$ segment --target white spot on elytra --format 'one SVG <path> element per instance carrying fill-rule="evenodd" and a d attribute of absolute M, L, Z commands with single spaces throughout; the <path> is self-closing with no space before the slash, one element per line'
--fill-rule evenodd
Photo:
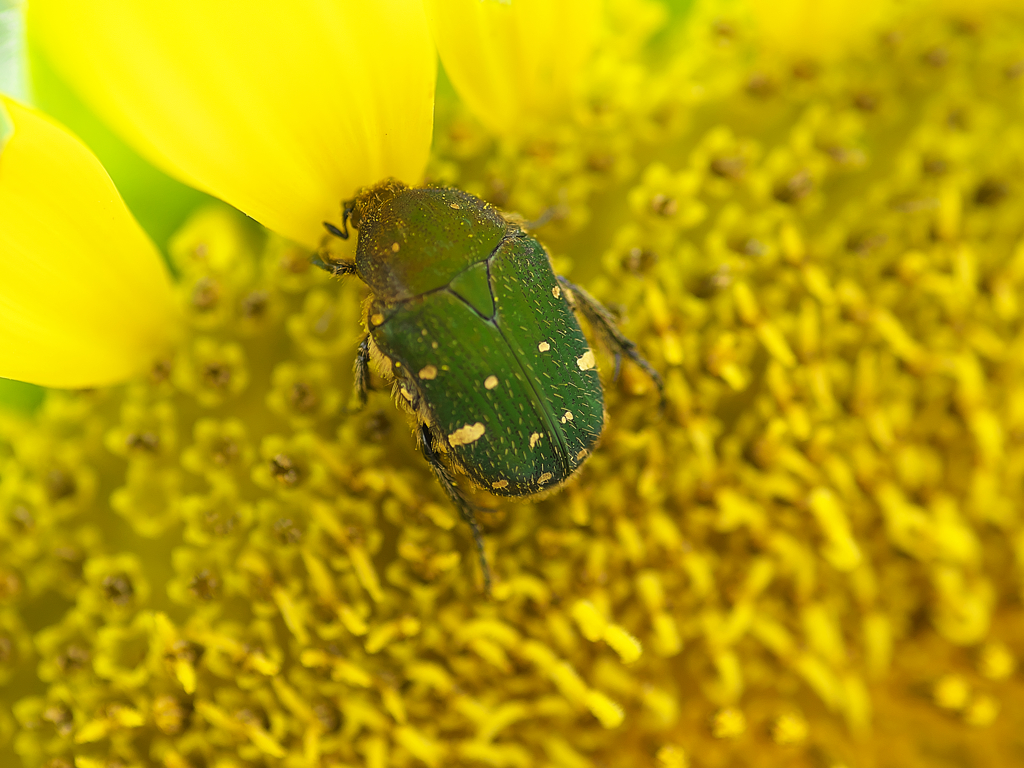
<path fill-rule="evenodd" d="M 551 345 L 547 341 L 543 341 L 538 344 L 538 350 L 543 353 L 548 351 L 551 349 Z"/>
<path fill-rule="evenodd" d="M 561 297 L 561 291 L 560 287 L 557 285 L 553 287 L 552 292 L 553 295 L 556 299 Z"/>
<path fill-rule="evenodd" d="M 497 387 L 499 382 L 498 378 L 494 375 L 490 375 L 485 379 L 484 383 L 485 389 L 492 390 Z"/>
<path fill-rule="evenodd" d="M 485 427 L 482 423 L 478 422 L 471 425 L 468 424 L 456 430 L 452 433 L 448 435 L 449 444 L 453 447 L 469 444 L 479 439 L 485 432 Z"/>
<path fill-rule="evenodd" d="M 418 375 L 420 379 L 431 380 L 435 379 L 437 375 L 437 368 L 433 365 L 427 365 L 419 371 Z"/>
<path fill-rule="evenodd" d="M 535 447 L 537 443 L 541 440 L 542 436 L 540 433 L 534 432 L 536 433 L 531 434 L 530 441 L 530 447 L 531 449 Z"/>
<path fill-rule="evenodd" d="M 585 353 L 576 360 L 576 364 L 581 371 L 585 371 L 593 369 L 596 363 L 594 353 L 589 348 Z"/>
<path fill-rule="evenodd" d="M 548 472 L 544 472 L 538 479 L 538 484 L 544 484 L 548 482 L 553 478 L 553 474 Z"/>
<path fill-rule="evenodd" d="M 497 489 L 502 489 L 506 488 L 509 484 L 507 480 L 503 479 L 501 480 L 492 482 L 492 488 Z"/>
<path fill-rule="evenodd" d="M 568 421 L 572 421 L 574 417 L 571 411 L 566 411 L 562 418 L 559 420 L 564 424 Z"/>

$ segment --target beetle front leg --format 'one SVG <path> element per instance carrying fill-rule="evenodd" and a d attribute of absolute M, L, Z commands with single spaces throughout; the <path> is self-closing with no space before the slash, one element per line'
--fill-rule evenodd
<path fill-rule="evenodd" d="M 329 234 L 322 239 L 320 247 L 310 260 L 313 265 L 329 272 L 334 276 L 344 276 L 357 273 L 355 262 L 337 261 L 323 256 L 327 251 L 327 242 L 330 236 L 346 240 L 349 236 L 347 227 L 348 215 L 343 218 L 344 226 L 343 230 L 328 222 L 322 222 Z"/>
<path fill-rule="evenodd" d="M 640 367 L 650 377 L 657 387 L 662 406 L 665 402 L 663 381 L 658 373 L 640 353 L 635 343 L 622 334 L 610 312 L 605 306 L 583 289 L 575 285 L 562 276 L 557 276 L 557 280 L 571 294 L 570 305 L 580 310 L 590 323 L 600 334 L 615 356 L 616 377 L 619 369 L 620 356 L 624 355 Z"/>
<path fill-rule="evenodd" d="M 349 262 L 335 261 L 328 259 L 325 260 L 318 252 L 310 258 L 310 263 L 328 272 L 333 276 L 338 277 L 356 273 L 356 267 L 354 262 Z"/>
<path fill-rule="evenodd" d="M 491 575 L 484 548 L 482 534 L 474 514 L 474 508 L 457 487 L 454 482 L 449 471 L 441 461 L 434 449 L 430 429 L 425 423 L 420 423 L 418 431 L 418 440 L 420 451 L 430 467 L 435 477 L 450 500 L 459 510 L 461 517 L 470 526 L 474 539 L 483 575 L 485 594 L 490 594 L 491 586 Z"/>

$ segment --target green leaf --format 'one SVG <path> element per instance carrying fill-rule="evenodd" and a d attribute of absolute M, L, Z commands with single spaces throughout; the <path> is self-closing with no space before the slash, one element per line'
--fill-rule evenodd
<path fill-rule="evenodd" d="M 45 394 L 45 389 L 36 385 L 0 378 L 0 408 L 20 412 L 32 412 L 41 404 Z"/>
<path fill-rule="evenodd" d="M 25 62 L 25 37 L 24 14 L 20 0 L 0 0 L 0 92 L 24 102 L 28 99 L 28 83 Z"/>

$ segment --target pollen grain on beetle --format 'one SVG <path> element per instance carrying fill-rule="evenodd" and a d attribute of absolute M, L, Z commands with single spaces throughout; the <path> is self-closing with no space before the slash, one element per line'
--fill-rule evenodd
<path fill-rule="evenodd" d="M 1018 16 L 962 21 L 934 11 L 893 22 L 868 52 L 819 63 L 770 61 L 751 54 L 751 31 L 733 18 L 696 16 L 687 30 L 657 30 L 659 15 L 625 14 L 603 59 L 601 86 L 560 125 L 514 144 L 492 139 L 458 105 L 441 103 L 430 181 L 457 186 L 529 221 L 554 211 L 536 231 L 561 272 L 608 304 L 666 384 L 662 410 L 647 374 L 626 360 L 619 366 L 590 326 L 593 348 L 566 358 L 573 375 L 599 368 L 607 393 L 606 433 L 573 482 L 540 501 L 479 494 L 480 522 L 495 579 L 490 599 L 479 592 L 472 539 L 417 451 L 408 422 L 383 390 L 355 413 L 351 368 L 364 328 L 366 289 L 311 267 L 308 253 L 271 234 L 257 244 L 222 207 L 183 227 L 171 244 L 189 338 L 144 381 L 79 393 L 52 392 L 31 418 L 0 414 L 0 763 L 42 767 L 123 765 L 406 766 L 654 765 L 865 766 L 995 765 L 1020 745 L 1024 625 L 1024 108 L 1020 99 L 1024 21 Z M 515 384 L 511 370 L 473 379 L 474 396 L 496 399 Z M 485 427 L 468 411 L 451 445 L 479 441 Z M 550 419 L 579 424 L 586 411 L 569 397 Z M 419 382 L 456 375 L 438 363 L 408 372 Z M 549 360 L 560 342 L 527 336 Z M 546 445 L 537 431 L 527 441 L 534 454 Z"/>

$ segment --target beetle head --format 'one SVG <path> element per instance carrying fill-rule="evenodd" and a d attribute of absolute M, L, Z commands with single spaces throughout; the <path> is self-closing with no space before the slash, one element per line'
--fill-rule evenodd
<path fill-rule="evenodd" d="M 343 224 L 350 223 L 357 230 L 361 228 L 361 222 L 374 220 L 382 206 L 402 191 L 408 188 L 406 184 L 392 177 L 369 187 L 362 188 L 354 198 L 343 203 Z"/>

